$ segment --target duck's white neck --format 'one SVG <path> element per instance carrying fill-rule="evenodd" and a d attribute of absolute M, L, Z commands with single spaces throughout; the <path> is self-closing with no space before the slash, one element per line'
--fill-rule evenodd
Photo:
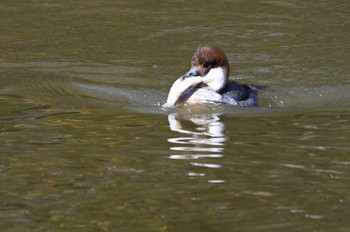
<path fill-rule="evenodd" d="M 193 76 L 195 77 L 191 77 L 183 79 L 182 77 L 178 78 L 173 84 L 170 90 L 168 95 L 167 102 L 164 106 L 166 107 L 170 107 L 175 105 L 179 99 L 182 93 L 188 89 L 189 87 L 194 86 L 202 82 L 202 77 L 198 76 Z"/>
<path fill-rule="evenodd" d="M 213 68 L 202 78 L 202 82 L 206 83 L 207 85 L 215 91 L 217 92 L 219 91 L 226 85 L 227 77 L 226 71 L 221 67 L 216 67 L 218 68 Z"/>

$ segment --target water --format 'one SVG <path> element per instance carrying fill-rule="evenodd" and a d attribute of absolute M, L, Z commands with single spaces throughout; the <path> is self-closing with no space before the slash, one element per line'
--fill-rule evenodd
<path fill-rule="evenodd" d="M 349 51 L 349 1 L 252 1 L 248 2 L 182 1 L 39 1 L 30 2 L 2 1 L 0 8 L 0 84 L 0 227 L 3 231 L 349 231 L 350 136 Z M 223 105 L 192 106 L 167 109 L 162 107 L 172 82 L 189 69 L 191 55 L 200 44 L 215 44 L 225 51 L 231 64 L 231 77 L 243 83 L 252 83 L 269 87 L 260 96 L 260 107 L 240 108 Z"/>

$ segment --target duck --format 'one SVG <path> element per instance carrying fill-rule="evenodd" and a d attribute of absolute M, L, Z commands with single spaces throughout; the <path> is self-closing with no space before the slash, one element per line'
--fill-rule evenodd
<path fill-rule="evenodd" d="M 238 83 L 236 81 L 229 79 L 230 72 L 230 68 L 228 60 L 224 52 L 216 46 L 203 45 L 198 47 L 192 57 L 190 70 L 176 80 L 170 88 L 165 106 L 172 107 L 178 104 L 183 103 L 221 103 L 236 106 L 258 106 L 258 99 L 257 92 L 264 89 L 262 87 Z"/>

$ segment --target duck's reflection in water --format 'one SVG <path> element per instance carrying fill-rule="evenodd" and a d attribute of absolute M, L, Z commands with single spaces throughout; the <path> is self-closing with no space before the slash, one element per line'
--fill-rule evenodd
<path fill-rule="evenodd" d="M 224 134 L 225 130 L 224 124 L 220 120 L 219 115 L 215 114 L 196 114 L 186 115 L 170 114 L 168 118 L 170 129 L 181 134 L 181 136 L 173 138 L 169 138 L 168 141 L 175 145 L 170 147 L 170 150 L 177 151 L 178 153 L 169 156 L 170 159 L 183 160 L 190 160 L 190 164 L 196 167 L 209 168 L 213 169 L 222 168 L 222 166 L 213 160 L 207 162 L 208 159 L 222 158 L 226 139 Z M 206 176 L 206 172 L 188 172 L 187 175 L 193 178 Z M 220 183 L 225 182 L 225 180 L 217 179 L 212 179 L 208 182 L 215 183 Z M 188 122 L 192 122 L 189 126 Z"/>

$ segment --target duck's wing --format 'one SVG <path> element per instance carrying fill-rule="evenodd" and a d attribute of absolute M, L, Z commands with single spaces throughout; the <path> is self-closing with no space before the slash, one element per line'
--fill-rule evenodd
<path fill-rule="evenodd" d="M 250 93 L 255 92 L 255 90 L 249 86 L 244 84 L 236 83 L 238 82 L 229 81 L 221 92 L 222 95 L 224 99 L 234 99 L 237 101 L 242 101 L 247 99 L 250 95 Z"/>
<path fill-rule="evenodd" d="M 258 101 L 257 92 L 262 90 L 266 88 L 264 87 L 241 84 L 230 80 L 227 84 L 225 88 L 222 90 L 223 102 L 233 105 L 248 106 L 256 106 L 258 105 Z"/>

